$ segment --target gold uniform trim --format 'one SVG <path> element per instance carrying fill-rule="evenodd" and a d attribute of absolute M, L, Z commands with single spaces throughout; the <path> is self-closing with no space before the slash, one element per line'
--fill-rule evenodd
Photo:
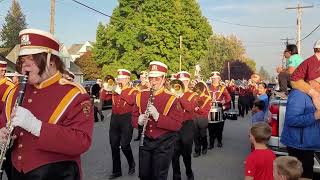
<path fill-rule="evenodd" d="M 59 72 L 56 73 L 56 74 L 46 80 L 42 82 L 37 86 L 34 86 L 38 89 L 41 89 L 49 86 L 60 80 L 62 78 L 62 74 Z"/>
<path fill-rule="evenodd" d="M 2 102 L 4 102 L 6 99 L 10 91 L 10 90 L 14 88 L 14 84 L 8 81 L 6 81 L 6 83 L 9 87 L 8 86 L 2 98 Z"/>
<path fill-rule="evenodd" d="M 211 100 L 210 96 L 207 96 L 206 100 L 205 101 L 201 107 L 202 109 L 208 102 L 209 101 Z"/>
<path fill-rule="evenodd" d="M 168 101 L 165 107 L 163 114 L 164 115 L 166 116 L 168 113 L 173 103 L 176 98 L 175 96 L 171 96 Z"/>
<path fill-rule="evenodd" d="M 66 110 L 68 106 L 72 101 L 80 92 L 78 88 L 79 87 L 75 87 L 69 91 L 64 97 L 59 104 L 52 115 L 51 116 L 48 122 L 50 124 L 56 124 L 58 120 L 65 111 Z"/>
<path fill-rule="evenodd" d="M 83 86 L 77 83 L 69 81 L 69 80 L 62 78 L 59 80 L 59 84 L 64 85 L 70 85 L 74 86 L 78 88 L 81 94 L 84 94 L 88 92 L 83 88 Z"/>
<path fill-rule="evenodd" d="M 196 94 L 197 93 L 193 93 L 189 96 L 188 101 L 191 101 L 192 99 Z"/>
<path fill-rule="evenodd" d="M 219 95 L 216 99 L 219 99 L 224 91 L 225 87 L 226 86 L 222 86 L 220 90 Z"/>
<path fill-rule="evenodd" d="M 7 99 L 6 104 L 5 110 L 7 122 L 10 122 L 11 118 L 11 109 L 14 93 L 15 95 L 15 91 L 19 88 L 18 87 L 17 85 L 14 89 L 13 88 L 11 92 L 10 90 L 10 92 Z"/>
<path fill-rule="evenodd" d="M 142 114 L 141 105 L 141 92 L 139 92 L 136 97 L 136 103 L 139 109 L 139 113 Z"/>

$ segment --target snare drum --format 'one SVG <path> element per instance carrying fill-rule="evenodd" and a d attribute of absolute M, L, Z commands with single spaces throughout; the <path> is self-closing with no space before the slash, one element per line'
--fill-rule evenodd
<path fill-rule="evenodd" d="M 209 113 L 208 116 L 209 123 L 214 123 L 223 121 L 223 115 L 222 104 L 218 102 L 213 102 Z"/>

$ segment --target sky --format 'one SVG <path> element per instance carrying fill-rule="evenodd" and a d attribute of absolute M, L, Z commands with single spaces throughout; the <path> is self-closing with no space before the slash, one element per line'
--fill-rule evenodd
<path fill-rule="evenodd" d="M 280 39 L 291 38 L 296 38 L 296 24 L 297 10 L 287 10 L 284 8 L 297 6 L 298 0 L 201 0 L 197 0 L 202 11 L 203 16 L 207 17 L 213 28 L 214 33 L 225 35 L 235 35 L 242 41 L 246 48 L 247 56 L 255 60 L 257 65 L 257 71 L 262 65 L 270 74 L 275 75 L 275 68 L 281 64 L 283 50 L 285 49 L 284 40 Z M 70 0 L 56 0 L 55 35 L 60 41 L 68 46 L 77 43 L 83 43 L 88 40 L 95 41 L 96 28 L 99 22 L 108 23 L 109 17 L 104 16 L 83 7 Z M 50 0 L 19 0 L 29 28 L 35 28 L 49 31 L 50 17 Z M 320 0 L 300 0 L 301 5 L 314 5 L 314 8 L 303 9 L 301 38 L 308 34 L 320 23 L 319 20 Z M 118 0 L 77 0 L 107 14 L 112 16 L 112 11 L 118 4 Z M 301 43 L 301 57 L 306 58 L 312 55 L 312 48 L 315 41 L 320 38 L 320 28 Z M 0 24 L 3 24 L 5 16 L 11 5 L 11 0 L 0 0 Z M 256 28 L 234 25 L 231 23 L 254 26 L 273 27 L 288 27 L 286 28 Z M 290 43 L 296 43 L 293 39 Z"/>

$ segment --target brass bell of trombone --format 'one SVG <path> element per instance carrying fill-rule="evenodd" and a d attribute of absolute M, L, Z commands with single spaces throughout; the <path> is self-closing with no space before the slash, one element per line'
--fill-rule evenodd
<path fill-rule="evenodd" d="M 183 82 L 179 80 L 175 79 L 175 80 L 170 81 L 170 89 L 169 89 L 175 96 L 180 97 L 184 94 L 185 90 L 185 88 Z"/>
<path fill-rule="evenodd" d="M 116 86 L 115 78 L 113 76 L 109 75 L 107 75 L 104 80 L 103 87 L 105 90 L 109 92 L 114 91 L 114 90 Z"/>

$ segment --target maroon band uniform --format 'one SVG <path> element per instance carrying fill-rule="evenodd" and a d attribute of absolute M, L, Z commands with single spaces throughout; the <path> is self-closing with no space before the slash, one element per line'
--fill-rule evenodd
<path fill-rule="evenodd" d="M 6 78 L 1 79 L 0 82 L 0 99 L 1 97 L 0 106 L 0 115 L 3 109 L 4 103 L 6 99 L 6 98 L 10 91 L 14 86 L 14 84 L 5 77 Z"/>
<path fill-rule="evenodd" d="M 216 86 L 212 85 L 210 88 L 211 93 L 212 97 L 212 102 L 216 101 L 221 102 L 221 107 L 223 110 L 227 110 L 230 109 L 231 101 L 231 97 L 228 92 L 226 87 L 223 85 Z M 218 143 L 218 147 L 222 147 L 222 138 L 223 134 L 224 122 L 225 116 L 222 121 L 210 121 L 208 126 L 209 134 L 209 147 L 211 150 L 214 146 L 215 140 L 217 137 Z"/>
<path fill-rule="evenodd" d="M 54 163 L 68 161 L 76 163 L 78 168 L 78 174 L 81 173 L 80 155 L 89 149 L 92 140 L 93 120 L 93 109 L 89 97 L 84 88 L 77 84 L 63 79 L 61 73 L 57 73 L 52 77 L 44 81 L 39 86 L 34 86 L 27 84 L 24 99 L 22 106 L 32 112 L 38 119 L 42 121 L 40 136 L 36 137 L 20 127 L 16 127 L 13 134 L 17 137 L 12 148 L 12 160 L 14 168 L 19 172 L 30 173 L 46 166 L 50 166 Z M 10 119 L 12 110 L 19 91 L 19 87 L 17 84 L 9 94 L 5 104 L 4 112 L 1 115 L 0 127 L 4 127 Z"/>

